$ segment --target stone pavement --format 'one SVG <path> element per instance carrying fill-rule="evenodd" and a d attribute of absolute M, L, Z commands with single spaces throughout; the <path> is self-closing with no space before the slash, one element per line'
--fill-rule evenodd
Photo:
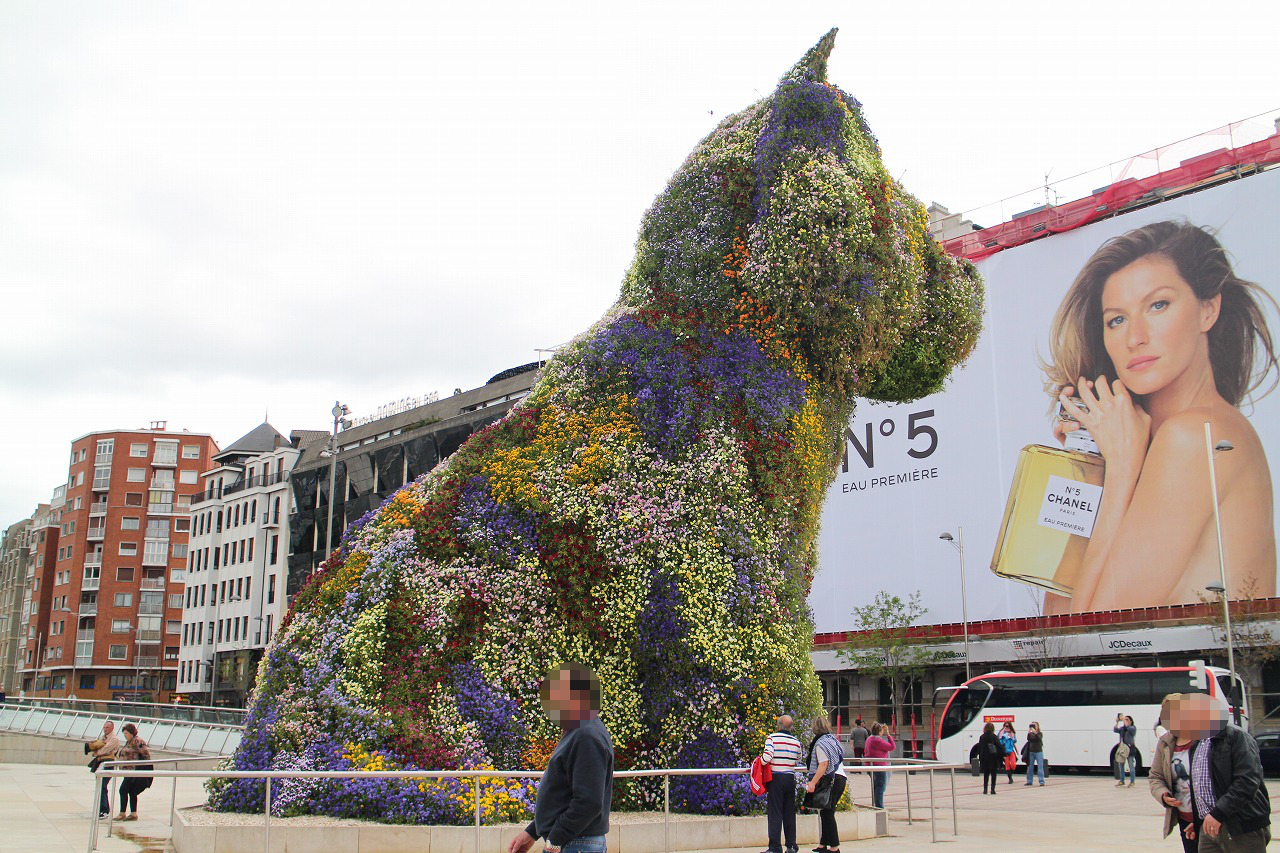
<path fill-rule="evenodd" d="M 1142 779 L 1134 789 L 1117 789 L 1109 775 L 1051 775 L 1046 786 L 1027 788 L 1017 773 L 1011 786 L 1002 780 L 997 797 L 981 795 L 981 780 L 966 774 L 956 776 L 960 837 L 951 836 L 951 813 L 941 807 L 949 803 L 949 787 L 945 776 L 939 773 L 936 787 L 938 850 L 956 851 L 1024 850 L 1047 851 L 1180 851 L 1176 840 L 1160 838 L 1161 816 Z M 83 767 L 0 764 L 0 853 L 83 853 L 87 850 L 92 792 L 90 776 Z M 907 798 L 903 776 L 893 776 L 885 802 L 890 810 L 890 837 L 844 845 L 846 850 L 930 850 L 927 777 L 920 773 L 911 778 L 912 825 L 907 825 Z M 139 822 L 116 823 L 116 837 L 107 838 L 104 824 L 98 849 L 106 853 L 164 852 L 169 832 L 167 815 L 171 792 L 169 780 L 159 780 L 141 796 Z M 198 780 L 179 780 L 177 802 L 180 807 L 203 802 L 203 790 Z M 869 779 L 853 778 L 853 794 L 860 803 L 869 799 Z M 1273 804 L 1280 800 L 1280 782 L 1268 780 Z M 799 816 L 800 821 L 817 821 L 815 816 Z"/>

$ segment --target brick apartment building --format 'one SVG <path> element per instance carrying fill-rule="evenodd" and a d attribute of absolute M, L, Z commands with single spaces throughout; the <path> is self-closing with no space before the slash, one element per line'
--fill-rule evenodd
<path fill-rule="evenodd" d="M 211 466 L 218 447 L 209 434 L 169 432 L 161 421 L 146 429 L 94 432 L 72 441 L 64 505 L 49 514 L 43 562 L 32 558 L 30 625 L 24 628 L 23 689 L 27 695 L 89 699 L 138 698 L 167 702 L 175 688 L 179 653 L 191 496 L 201 491 L 200 475 Z"/>

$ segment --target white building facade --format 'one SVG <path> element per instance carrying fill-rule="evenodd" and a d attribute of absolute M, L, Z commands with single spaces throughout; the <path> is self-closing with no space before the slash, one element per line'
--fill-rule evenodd
<path fill-rule="evenodd" d="M 192 522 L 179 660 L 178 691 L 194 704 L 244 707 L 253 684 L 257 664 L 278 627 L 286 607 L 285 585 L 289 548 L 288 519 L 293 507 L 289 476 L 300 452 L 286 438 L 265 422 L 214 457 L 215 467 L 204 475 L 204 491 L 192 499 Z"/>

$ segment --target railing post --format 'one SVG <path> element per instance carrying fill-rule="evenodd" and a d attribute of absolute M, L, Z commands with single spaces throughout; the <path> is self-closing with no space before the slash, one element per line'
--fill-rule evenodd
<path fill-rule="evenodd" d="M 264 816 L 264 853 L 270 853 L 270 827 L 271 805 L 271 793 L 272 777 L 269 776 L 265 778 L 266 786 Z"/>
<path fill-rule="evenodd" d="M 171 802 L 171 806 L 169 814 L 169 826 L 172 827 L 173 823 L 174 812 L 176 808 L 176 792 L 177 776 L 172 777 Z"/>
<path fill-rule="evenodd" d="M 101 801 L 103 790 L 103 785 L 106 784 L 106 778 L 101 776 L 95 771 L 94 799 L 92 806 L 92 823 L 87 853 L 92 853 L 96 850 L 96 846 L 101 810 Z"/>
<path fill-rule="evenodd" d="M 113 776 L 110 780 L 110 790 L 107 803 L 108 820 L 107 829 L 109 837 L 113 833 L 114 813 L 114 805 L 118 800 L 118 778 Z"/>
<path fill-rule="evenodd" d="M 481 816 L 480 793 L 480 778 L 478 774 L 473 777 L 473 792 L 475 804 L 475 849 L 476 853 L 480 853 L 481 845 Z"/>
<path fill-rule="evenodd" d="M 670 838 L 670 773 L 664 773 L 664 848 L 667 853 L 671 853 L 672 849 Z"/>
<path fill-rule="evenodd" d="M 936 818 L 934 806 L 934 772 L 930 768 L 928 772 L 930 793 L 930 813 L 931 835 L 931 842 L 936 843 Z"/>
<path fill-rule="evenodd" d="M 910 773 L 909 771 L 904 774 L 907 798 L 907 814 L 909 826 L 912 825 L 913 819 L 910 790 Z"/>
<path fill-rule="evenodd" d="M 958 837 L 958 821 L 955 788 L 955 769 L 953 765 L 949 770 L 951 789 L 951 800 L 953 816 L 953 835 Z"/>

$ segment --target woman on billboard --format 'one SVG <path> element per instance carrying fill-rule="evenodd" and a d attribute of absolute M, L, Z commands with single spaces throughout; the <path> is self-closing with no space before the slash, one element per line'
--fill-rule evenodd
<path fill-rule="evenodd" d="M 1214 524 L 1204 424 L 1210 423 L 1214 442 L 1229 440 L 1234 450 L 1217 456 L 1216 473 L 1231 598 L 1276 595 L 1276 559 L 1271 476 L 1260 438 L 1238 406 L 1279 365 L 1260 301 L 1271 298 L 1257 286 L 1236 276 L 1226 252 L 1213 235 L 1194 225 L 1166 221 L 1144 226 L 1108 241 L 1085 263 L 1055 315 L 1051 332 L 1048 386 L 1075 422 L 1059 421 L 1056 434 L 1087 428 L 1104 460 L 1103 496 L 1069 603 L 1060 598 L 1047 603 L 1054 612 L 1078 612 L 1197 602 L 1202 589 L 1219 579 L 1217 535 Z"/>

